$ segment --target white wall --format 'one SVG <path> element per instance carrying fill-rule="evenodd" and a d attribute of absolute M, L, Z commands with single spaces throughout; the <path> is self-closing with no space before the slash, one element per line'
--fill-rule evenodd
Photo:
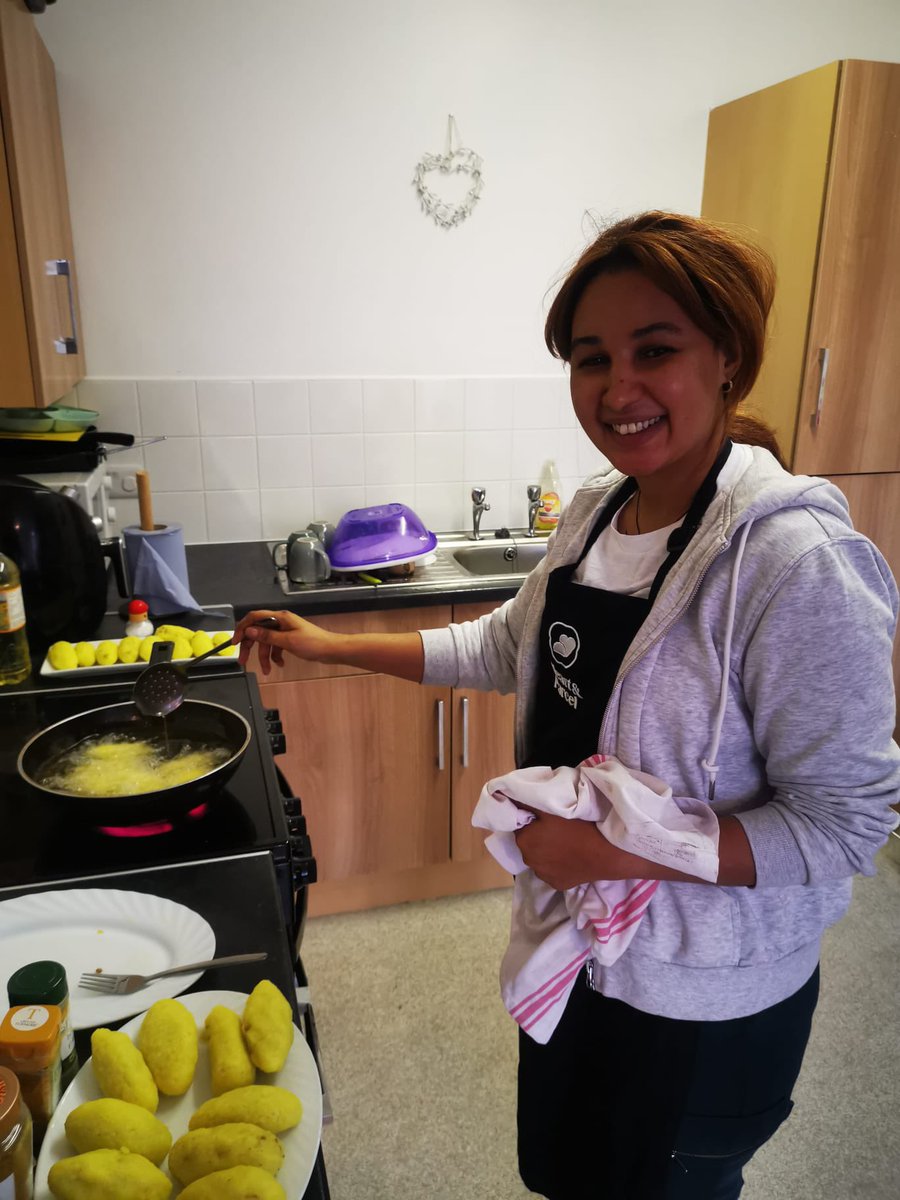
<path fill-rule="evenodd" d="M 77 391 L 80 404 L 100 409 L 102 426 L 168 439 L 129 454 L 151 472 L 160 520 L 182 520 L 189 541 L 280 537 L 314 517 L 334 519 L 348 508 L 397 498 L 414 505 L 431 528 L 453 528 L 468 522 L 468 488 L 486 484 L 493 507 L 484 528 L 524 521 L 524 483 L 536 480 L 545 455 L 557 457 L 566 498 L 599 457 L 570 417 L 563 371 L 543 347 L 542 324 L 553 285 L 590 236 L 592 222 L 654 206 L 699 211 L 709 108 L 840 57 L 900 59 L 900 4 L 893 0 L 641 0 L 327 0 L 59 0 L 37 23 L 56 63 L 89 378 Z M 484 192 L 470 219 L 457 229 L 441 230 L 419 210 L 411 176 L 424 151 L 442 152 L 451 111 L 465 142 L 484 158 Z M 119 503 L 123 523 L 134 519 L 134 502 Z"/>
<path fill-rule="evenodd" d="M 330 0 L 61 0 L 37 20 L 57 67 L 89 374 L 98 376 L 525 375 L 553 370 L 540 338 L 546 291 L 582 244 L 585 210 L 606 215 L 657 206 L 696 212 L 699 208 L 708 110 L 716 104 L 841 57 L 900 59 L 900 4 L 892 0 L 641 0 Z M 457 230 L 442 231 L 419 211 L 410 178 L 422 153 L 444 149 L 447 112 L 455 114 L 464 141 L 484 157 L 484 194 L 471 219 Z"/>

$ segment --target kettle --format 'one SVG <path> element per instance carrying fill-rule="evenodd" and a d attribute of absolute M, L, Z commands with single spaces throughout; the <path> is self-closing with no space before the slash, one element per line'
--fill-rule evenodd
<path fill-rule="evenodd" d="M 42 656 L 49 645 L 58 640 L 78 641 L 93 638 L 107 609 L 107 558 L 112 560 L 120 597 L 129 595 L 122 541 L 117 537 L 101 540 L 88 514 L 70 497 L 20 476 L 0 475 L 0 549 L 15 561 L 21 576 L 29 647 L 35 657 Z"/>
<path fill-rule="evenodd" d="M 291 533 L 286 542 L 279 543 L 273 547 L 272 556 L 276 566 L 287 571 L 288 578 L 295 583 L 315 583 L 327 580 L 331 572 L 330 560 L 316 533 L 308 529 Z"/>

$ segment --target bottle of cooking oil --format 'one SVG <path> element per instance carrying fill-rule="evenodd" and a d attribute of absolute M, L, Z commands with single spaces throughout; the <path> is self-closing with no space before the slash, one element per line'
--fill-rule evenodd
<path fill-rule="evenodd" d="M 0 552 L 0 686 L 20 683 L 27 678 L 31 671 L 31 664 L 26 635 L 26 619 L 19 570 L 12 560 Z"/>

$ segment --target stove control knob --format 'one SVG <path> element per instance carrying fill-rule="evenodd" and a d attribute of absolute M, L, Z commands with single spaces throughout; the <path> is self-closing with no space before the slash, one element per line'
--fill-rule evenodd
<path fill-rule="evenodd" d="M 264 709 L 264 718 L 267 722 L 280 721 L 280 714 L 278 708 Z"/>
<path fill-rule="evenodd" d="M 288 831 L 290 835 L 305 836 L 307 832 L 306 816 L 300 815 L 298 816 L 289 816 L 288 821 Z"/>
<path fill-rule="evenodd" d="M 294 864 L 292 872 L 293 882 L 295 887 L 303 887 L 316 882 L 317 876 L 317 871 L 316 860 L 313 858 L 309 858 Z"/>
<path fill-rule="evenodd" d="M 282 755 L 286 753 L 286 739 L 284 733 L 278 732 L 269 735 L 269 741 L 273 755 Z"/>
<path fill-rule="evenodd" d="M 298 861 L 310 857 L 312 852 L 310 838 L 303 834 L 292 834 L 290 838 L 291 856 Z"/>
<path fill-rule="evenodd" d="M 297 816 L 302 815 L 302 807 L 299 798 L 295 797 L 290 797 L 283 800 L 283 810 L 288 817 Z"/>
<path fill-rule="evenodd" d="M 271 734 L 281 734 L 283 731 L 283 723 L 279 720 L 267 720 L 266 723 L 267 730 L 271 736 Z"/>

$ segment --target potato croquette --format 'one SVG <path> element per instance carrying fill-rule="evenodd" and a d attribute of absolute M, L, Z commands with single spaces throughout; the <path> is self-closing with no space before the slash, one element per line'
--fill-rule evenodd
<path fill-rule="evenodd" d="M 186 1093 L 193 1079 L 198 1057 L 198 1032 L 195 1018 L 180 1001 L 172 999 L 163 999 L 154 1003 L 147 1012 L 138 1033 L 137 1044 L 160 1092 L 171 1097 Z"/>
<path fill-rule="evenodd" d="M 234 1089 L 222 1095 L 208 1100 L 200 1106 L 190 1119 L 189 1126 L 191 1130 L 234 1122 L 248 1122 L 274 1133 L 279 1133 L 295 1126 L 301 1121 L 303 1109 L 300 1099 L 291 1092 L 281 1087 L 268 1085 L 253 1085 Z"/>
<path fill-rule="evenodd" d="M 126 1034 L 101 1028 L 95 1030 L 91 1037 L 92 1061 L 93 1070 L 98 1086 L 105 1096 L 122 1100 L 139 1105 L 152 1113 L 156 1112 L 158 1105 L 158 1090 L 151 1074 L 139 1050 Z"/>
<path fill-rule="evenodd" d="M 180 1193 L 179 1200 L 286 1200 L 285 1190 L 271 1175 L 257 1167 L 249 1166 L 240 1166 L 219 1171 L 201 1178 L 191 1184 Z"/>
<path fill-rule="evenodd" d="M 248 998 L 244 1009 L 242 1028 L 250 1057 L 255 1066 L 266 1073 L 272 1073 L 282 1070 L 293 1040 L 294 1032 L 292 1013 L 289 1003 L 279 989 L 270 980 L 262 980 L 256 986 Z"/>
<path fill-rule="evenodd" d="M 59 1200 L 168 1200 L 173 1186 L 170 1180 L 144 1156 L 117 1149 L 98 1149 L 86 1153 L 62 1159 L 50 1168 L 48 1182 L 51 1194 Z"/>
<path fill-rule="evenodd" d="M 236 1012 L 217 1004 L 206 1017 L 205 1031 L 209 1046 L 211 1089 L 215 1097 L 234 1088 L 252 1085 L 255 1078 L 255 1068 L 249 1057 L 241 1029 L 241 1020 Z"/>
<path fill-rule="evenodd" d="M 284 1157 L 283 1149 L 275 1134 L 248 1123 L 234 1123 L 192 1131 L 181 1136 L 173 1145 L 169 1155 L 169 1171 L 180 1183 L 188 1184 L 199 1178 L 227 1168 L 239 1166 L 255 1166 L 274 1176 L 281 1168 Z"/>
<path fill-rule="evenodd" d="M 172 1137 L 165 1125 L 143 1107 L 114 1098 L 108 1098 L 83 1103 L 71 1111 L 64 1122 L 67 1139 L 78 1153 L 104 1148 L 111 1149 L 126 1149 L 134 1154 L 142 1155 L 158 1167 L 171 1148 Z"/>

